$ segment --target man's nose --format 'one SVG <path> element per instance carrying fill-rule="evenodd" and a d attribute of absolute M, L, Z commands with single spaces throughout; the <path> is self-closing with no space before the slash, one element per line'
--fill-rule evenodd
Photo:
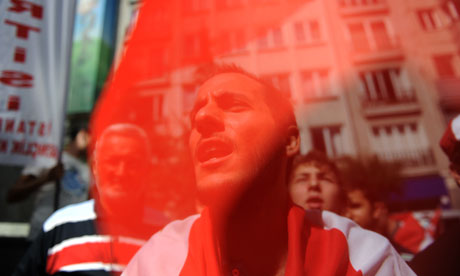
<path fill-rule="evenodd" d="M 319 180 L 315 177 L 311 177 L 309 180 L 307 186 L 308 184 L 308 189 L 320 190 L 320 184 Z"/>
<path fill-rule="evenodd" d="M 126 165 L 125 162 L 119 162 L 116 167 L 115 172 L 116 175 L 120 176 L 124 174 L 125 172 Z"/>
<path fill-rule="evenodd" d="M 223 114 L 221 110 L 213 103 L 209 103 L 204 106 L 196 113 L 195 118 L 195 128 L 201 135 L 205 137 L 210 135 L 216 132 L 223 131 L 224 129 L 224 125 L 222 119 Z"/>

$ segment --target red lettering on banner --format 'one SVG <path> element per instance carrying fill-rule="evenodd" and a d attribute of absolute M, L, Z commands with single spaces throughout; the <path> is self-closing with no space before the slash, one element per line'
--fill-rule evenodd
<path fill-rule="evenodd" d="M 37 19 L 42 19 L 43 15 L 43 7 L 35 3 L 29 2 L 30 1 L 18 0 L 11 0 L 11 3 L 14 5 L 8 9 L 8 11 L 12 11 L 14 12 L 21 13 L 25 11 L 30 11 L 31 16 Z"/>
<path fill-rule="evenodd" d="M 17 129 L 17 133 L 25 133 L 25 122 L 23 121 L 22 120 L 19 124 L 19 125 Z"/>
<path fill-rule="evenodd" d="M 40 136 L 44 136 L 45 134 L 45 125 L 42 121 L 39 125 L 38 135 Z"/>
<path fill-rule="evenodd" d="M 0 151 L 1 153 L 5 153 L 7 152 L 7 148 L 8 142 L 7 140 L 0 140 Z"/>
<path fill-rule="evenodd" d="M 5 128 L 5 132 L 7 133 L 12 132 L 10 133 L 14 132 L 14 126 L 15 122 L 14 119 L 7 119 L 6 122 Z"/>
<path fill-rule="evenodd" d="M 26 25 L 16 22 L 8 20 L 5 20 L 5 23 L 9 25 L 15 26 L 17 27 L 16 31 L 16 35 L 18 38 L 27 39 L 28 39 L 29 31 L 33 31 L 40 32 L 40 29 L 36 27 Z"/>
<path fill-rule="evenodd" d="M 10 111 L 15 111 L 19 110 L 20 106 L 20 101 L 21 103 L 20 97 L 16 95 L 11 95 L 8 97 L 7 106 L 7 110 Z"/>
<path fill-rule="evenodd" d="M 11 153 L 14 154 L 23 154 L 25 145 L 24 141 L 17 141 L 13 140 L 12 143 L 12 148 Z"/>
<path fill-rule="evenodd" d="M 13 118 L 0 118 L 0 132 L 17 134 L 18 135 L 22 135 L 26 133 L 30 135 L 43 137 L 44 136 L 50 136 L 52 133 L 52 122 L 37 121 L 31 120 L 30 121 L 26 120 L 21 120 Z"/>
<path fill-rule="evenodd" d="M 33 82 L 33 76 L 29 74 L 17 71 L 6 71 L 5 69 L 0 77 L 0 82 L 6 85 L 12 86 L 15 87 L 32 87 L 33 85 L 32 80 Z"/>
<path fill-rule="evenodd" d="M 36 122 L 34 121 L 29 121 L 29 134 L 32 135 L 34 131 L 34 126 L 35 128 Z"/>
<path fill-rule="evenodd" d="M 46 157 L 46 154 L 48 147 L 47 145 L 40 144 L 38 145 L 37 146 L 37 154 L 40 155 L 45 155 Z"/>
<path fill-rule="evenodd" d="M 26 59 L 26 49 L 21 47 L 16 47 L 15 50 L 14 57 L 14 61 L 18 63 L 24 63 Z"/>
<path fill-rule="evenodd" d="M 56 146 L 52 144 L 41 144 L 34 142 L 26 144 L 25 141 L 17 140 L 12 140 L 12 148 L 10 153 L 13 154 L 31 156 L 34 158 L 37 156 L 43 156 L 47 157 L 56 158 L 58 153 Z M 2 145 L 0 139 L 0 153 L 2 150 Z M 4 142 L 7 143 L 7 141 Z M 6 145 L 5 148 L 6 151 Z"/>
<path fill-rule="evenodd" d="M 25 155 L 29 155 L 33 157 L 34 159 L 36 155 L 36 151 L 37 143 L 33 142 L 29 144 L 28 143 L 27 148 L 25 152 Z"/>

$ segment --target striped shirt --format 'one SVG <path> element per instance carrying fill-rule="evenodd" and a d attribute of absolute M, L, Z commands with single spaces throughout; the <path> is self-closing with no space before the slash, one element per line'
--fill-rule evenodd
<path fill-rule="evenodd" d="M 83 275 L 119 275 L 131 258 L 146 241 L 129 237 L 98 234 L 96 223 L 98 217 L 94 207 L 94 200 L 89 200 L 81 203 L 67 206 L 55 212 L 44 224 L 42 232 L 34 242 L 24 256 L 13 275 L 58 275 L 72 273 Z"/>

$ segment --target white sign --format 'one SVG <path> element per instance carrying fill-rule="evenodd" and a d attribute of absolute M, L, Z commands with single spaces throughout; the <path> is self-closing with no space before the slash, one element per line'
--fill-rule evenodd
<path fill-rule="evenodd" d="M 37 164 L 45 166 L 50 166 L 56 163 L 60 148 L 64 116 L 68 77 L 70 51 L 72 42 L 73 24 L 75 13 L 75 0 L 0 0 L 0 163 L 15 165 Z"/>

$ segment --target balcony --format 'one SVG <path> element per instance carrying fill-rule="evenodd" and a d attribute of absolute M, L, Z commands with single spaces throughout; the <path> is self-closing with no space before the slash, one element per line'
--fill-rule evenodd
<path fill-rule="evenodd" d="M 370 14 L 387 13 L 389 10 L 387 4 L 385 0 L 338 0 L 338 3 L 340 10 L 341 15 L 345 17 L 350 16 L 368 15 Z"/>
<path fill-rule="evenodd" d="M 428 148 L 429 149 L 415 150 L 408 150 L 396 152 L 388 152 L 378 153 L 377 155 L 379 158 L 388 162 L 398 162 L 406 168 L 419 167 L 431 167 L 435 165 L 435 161 L 434 156 L 432 150 Z"/>
<path fill-rule="evenodd" d="M 380 98 L 371 100 L 367 98 L 362 101 L 363 112 L 365 117 L 369 119 L 377 118 L 394 116 L 415 115 L 419 114 L 421 112 L 420 107 L 413 92 L 411 96 L 406 96 L 398 98 Z"/>
<path fill-rule="evenodd" d="M 404 53 L 399 44 L 399 42 L 394 42 L 396 43 L 386 45 L 385 47 L 378 47 L 375 49 L 369 49 L 365 50 L 357 49 L 353 49 L 351 54 L 354 65 L 361 65 L 374 63 L 389 62 L 400 61 L 404 60 Z"/>

